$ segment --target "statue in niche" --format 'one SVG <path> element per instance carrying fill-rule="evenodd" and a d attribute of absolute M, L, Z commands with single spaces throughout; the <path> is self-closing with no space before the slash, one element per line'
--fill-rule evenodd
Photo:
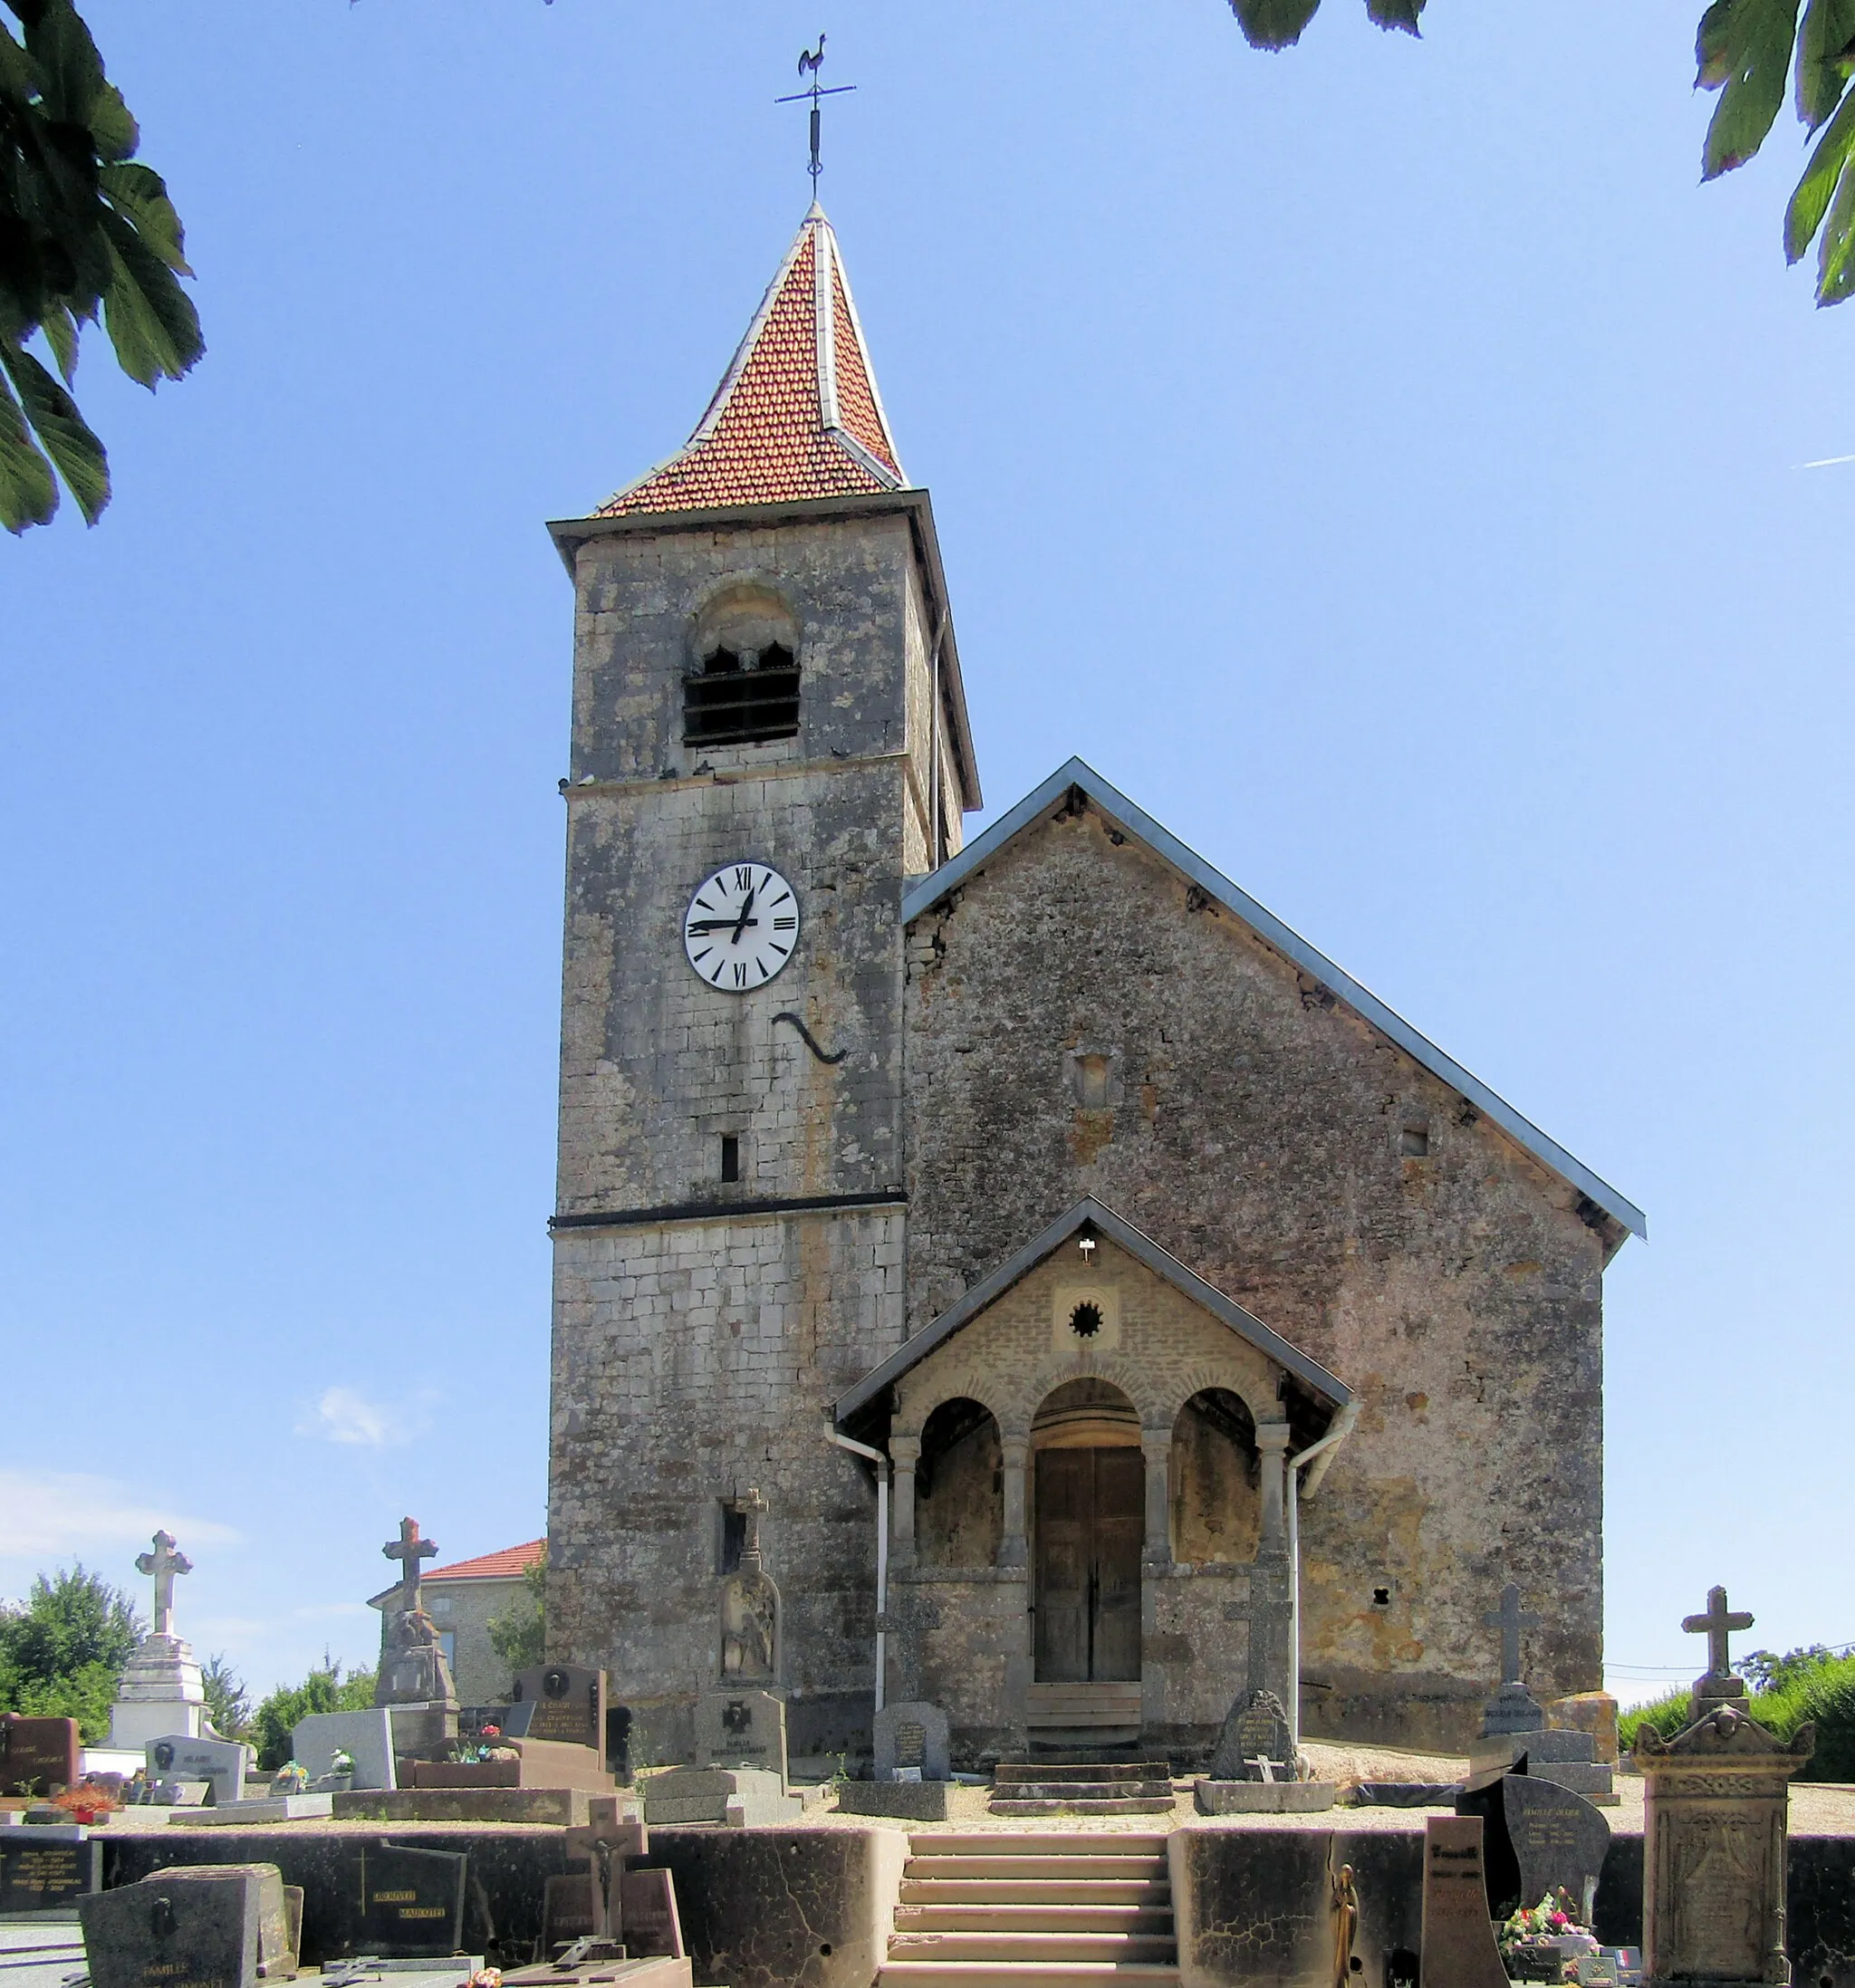
<path fill-rule="evenodd" d="M 770 1508 L 755 1487 L 735 1508 L 745 1523 L 738 1570 L 722 1578 L 721 1605 L 720 1676 L 723 1684 L 772 1684 L 777 1680 L 779 1591 L 764 1570 L 759 1537 L 759 1519 Z"/>

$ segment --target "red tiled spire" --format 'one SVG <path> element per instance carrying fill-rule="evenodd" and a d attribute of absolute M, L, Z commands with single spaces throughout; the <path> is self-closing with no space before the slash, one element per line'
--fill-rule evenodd
<path fill-rule="evenodd" d="M 903 487 L 905 481 L 875 383 L 834 235 L 821 208 L 813 204 L 698 427 L 680 452 L 601 505 L 597 514 L 610 516 L 874 493 Z"/>

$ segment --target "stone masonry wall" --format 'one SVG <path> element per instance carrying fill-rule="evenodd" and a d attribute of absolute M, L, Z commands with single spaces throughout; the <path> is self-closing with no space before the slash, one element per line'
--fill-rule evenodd
<path fill-rule="evenodd" d="M 1094 1194 L 1349 1384 L 1362 1403 L 1359 1424 L 1302 1518 L 1304 1728 L 1309 1733 L 1461 1742 L 1496 1677 L 1496 1647 L 1479 1619 L 1510 1576 L 1548 1620 L 1527 1642 L 1531 1677 L 1542 1697 L 1595 1687 L 1601 1678 L 1601 1268 L 1619 1234 L 1467 1104 L 1092 808 L 1077 816 L 1063 806 L 1018 838 L 908 934 L 909 1330 L 918 1330 L 1084 1192 Z M 1106 1058 L 1107 1079 L 1084 1085 L 1081 1054 Z"/>
<path fill-rule="evenodd" d="M 873 1683 L 874 1491 L 867 1468 L 828 1442 L 827 1404 L 900 1341 L 903 1320 L 900 892 L 909 849 L 925 850 L 919 685 L 930 660 L 909 522 L 879 506 L 869 514 L 728 530 L 639 529 L 594 537 L 580 548 L 565 937 L 551 1476 L 548 1616 L 551 1654 L 604 1664 L 634 1718 L 634 1759 L 687 1758 L 692 1698 L 714 1679 L 719 1503 L 758 1486 L 773 1508 L 762 1530 L 769 1571 L 781 1588 L 793 1752 L 859 1746 Z M 706 605 L 744 584 L 776 593 L 799 628 L 800 734 L 790 741 L 697 748 L 683 744 L 682 678 L 697 666 L 697 623 Z M 774 866 L 795 887 L 803 924 L 795 953 L 774 982 L 738 996 L 706 985 L 686 964 L 681 934 L 690 892 L 719 865 L 749 859 Z M 891 1205 L 768 1214 L 753 1204 L 859 1196 Z M 738 1139 L 740 1180 L 721 1181 L 721 1135 Z M 799 1016 L 831 1061 L 812 1052 L 784 1013 Z M 633 1225 L 572 1225 L 573 1218 L 630 1215 Z"/>

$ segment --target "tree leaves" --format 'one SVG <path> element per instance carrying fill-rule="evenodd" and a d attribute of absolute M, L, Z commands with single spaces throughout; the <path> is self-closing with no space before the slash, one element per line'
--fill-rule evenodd
<path fill-rule="evenodd" d="M 1787 259 L 1793 264 L 1802 258 L 1823 221 L 1855 142 L 1855 92 L 1850 92 L 1820 139 L 1786 211 L 1785 241 Z"/>
<path fill-rule="evenodd" d="M 1710 179 L 1739 166 L 1756 153 L 1773 123 L 1783 101 L 1797 26 L 1797 0 L 1715 0 L 1702 16 L 1696 40 L 1697 87 L 1722 89 L 1721 100 L 1709 123 L 1704 149 L 1703 179 Z"/>
<path fill-rule="evenodd" d="M 1809 130 L 1815 131 L 1834 110 L 1855 64 L 1855 0 L 1808 0 L 1799 32 L 1796 71 L 1796 101 L 1798 114 Z"/>
<path fill-rule="evenodd" d="M 1321 0 L 1229 0 L 1248 44 L 1254 48 L 1274 51 L 1294 44 L 1316 11 Z"/>
<path fill-rule="evenodd" d="M 1419 34 L 1419 20 L 1426 0 L 1367 0 L 1368 17 L 1382 28 L 1403 30 L 1414 35 Z"/>
<path fill-rule="evenodd" d="M 184 376 L 205 351 L 197 314 L 178 278 L 192 274 L 184 257 L 182 226 L 159 175 L 132 160 L 139 130 L 119 91 L 108 82 L 95 43 L 71 0 L 4 0 L 24 26 L 23 41 L 0 25 L 0 523 L 15 533 L 49 521 L 57 508 L 60 476 L 92 523 L 110 499 L 107 457 L 70 394 L 82 329 L 101 315 L 119 365 L 143 386 Z M 63 379 L 62 385 L 24 348 L 41 332 Z"/>

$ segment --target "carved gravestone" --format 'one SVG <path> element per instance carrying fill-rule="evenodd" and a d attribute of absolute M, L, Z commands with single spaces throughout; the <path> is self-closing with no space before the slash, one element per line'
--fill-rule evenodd
<path fill-rule="evenodd" d="M 893 1781 L 898 1770 L 915 1770 L 923 1782 L 947 1782 L 950 1777 L 949 1725 L 947 1712 L 932 1703 L 917 1701 L 888 1705 L 875 1714 L 873 1728 L 873 1776 L 877 1782 Z"/>
<path fill-rule="evenodd" d="M 1482 1858 L 1483 1824 L 1478 1816 L 1426 1818 L 1423 1878 L 1420 1982 L 1423 1988 L 1506 1988 L 1507 1976 L 1499 1954 L 1490 1915 Z"/>
<path fill-rule="evenodd" d="M 47 1795 L 56 1787 L 75 1786 L 81 1777 L 81 1743 L 78 1722 L 69 1718 L 33 1717 L 9 1713 L 0 1714 L 0 1794 Z"/>
<path fill-rule="evenodd" d="M 1224 1722 L 1209 1769 L 1209 1778 L 1215 1781 L 1261 1781 L 1264 1776 L 1256 1762 L 1264 1759 L 1276 1764 L 1273 1779 L 1288 1780 L 1295 1778 L 1296 1756 L 1288 1718 L 1281 1700 L 1272 1691 L 1255 1690 L 1232 1706 Z"/>
<path fill-rule="evenodd" d="M 787 1771 L 787 1748 L 784 1703 L 771 1692 L 752 1690 L 709 1692 L 698 1699 L 696 1710 L 696 1765 L 705 1768 L 757 1769 L 777 1773 L 783 1791 Z"/>
<path fill-rule="evenodd" d="M 78 1906 L 92 1988 L 167 1988 L 167 1984 L 213 1983 L 215 1988 L 255 1988 L 260 1979 L 289 1978 L 297 1970 L 284 1889 L 274 1865 L 173 1866 L 139 1882 L 80 1899 Z"/>
<path fill-rule="evenodd" d="M 620 1880 L 623 1942 L 630 1958 L 659 1956 L 682 1957 L 686 1954 L 671 1870 L 654 1868 L 625 1871 Z"/>
<path fill-rule="evenodd" d="M 1474 1777 L 1456 1800 L 1457 1814 L 1480 1817 L 1484 1824 L 1483 1852 L 1490 1914 L 1502 1920 L 1519 1906 L 1532 1906 L 1563 1888 L 1581 1922 L 1589 1925 L 1591 1901 L 1610 1839 L 1610 1825 L 1600 1811 L 1582 1796 L 1558 1784 L 1523 1773 L 1497 1773 Z"/>
<path fill-rule="evenodd" d="M 505 1735 L 582 1745 L 598 1750 L 602 1761 L 606 1716 L 607 1675 L 604 1671 L 565 1663 L 536 1666 L 520 1673 L 514 1683 L 511 1714 L 522 1713 L 505 1724 Z"/>
<path fill-rule="evenodd" d="M 150 1741 L 145 1744 L 146 1771 L 149 1781 L 206 1782 L 210 1785 L 216 1807 L 243 1800 L 245 1773 L 255 1760 L 255 1751 L 242 1743 L 174 1734 Z"/>
<path fill-rule="evenodd" d="M 1647 1781 L 1644 1835 L 1644 1981 L 1783 1982 L 1791 1978 L 1784 1949 L 1789 1782 L 1813 1752 L 1814 1727 L 1800 1726 L 1789 1747 L 1729 1705 L 1716 1705 L 1675 1740 L 1664 1742 L 1646 1722 L 1637 1738 L 1633 1759 Z"/>
<path fill-rule="evenodd" d="M 544 1881 L 542 1939 L 539 1953 L 543 1959 L 551 1958 L 558 1947 L 595 1935 L 599 1931 L 593 1890 L 593 1878 L 588 1872 L 550 1875 Z"/>
<path fill-rule="evenodd" d="M 347 1881 L 341 1889 L 336 1953 L 389 1957 L 449 1956 L 461 1949 L 468 1860 L 467 1854 L 363 1842 L 351 1861 Z"/>
<path fill-rule="evenodd" d="M 306 1714 L 292 1730 L 293 1755 L 314 1779 L 329 1773 L 335 1755 L 343 1752 L 354 1762 L 351 1786 L 357 1790 L 396 1790 L 397 1782 L 391 1708 L 378 1705 L 355 1711 Z"/>
<path fill-rule="evenodd" d="M 0 1916 L 24 1913 L 38 1913 L 68 1907 L 83 1896 L 101 1889 L 101 1843 L 79 1826 L 37 1825 L 0 1831 Z"/>

